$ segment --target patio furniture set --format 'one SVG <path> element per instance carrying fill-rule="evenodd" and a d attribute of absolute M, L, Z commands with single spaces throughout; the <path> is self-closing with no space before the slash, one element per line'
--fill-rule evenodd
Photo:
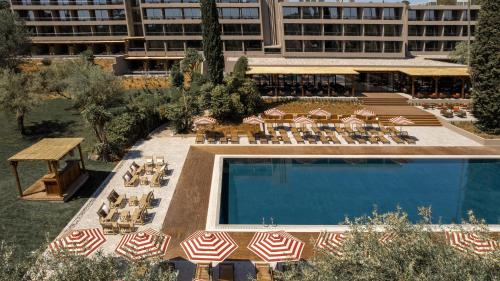
<path fill-rule="evenodd" d="M 130 165 L 129 169 L 122 177 L 124 181 L 124 187 L 133 187 L 138 185 L 144 186 L 148 185 L 151 187 L 161 187 L 163 179 L 165 175 L 167 168 L 167 164 L 165 161 L 163 156 L 146 156 L 144 165 L 138 165 L 135 161 Z M 151 179 L 147 178 L 151 175 Z"/>

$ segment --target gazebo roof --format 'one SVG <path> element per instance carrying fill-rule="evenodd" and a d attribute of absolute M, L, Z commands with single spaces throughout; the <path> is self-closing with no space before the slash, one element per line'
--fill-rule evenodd
<path fill-rule="evenodd" d="M 10 161 L 37 160 L 56 161 L 61 159 L 69 152 L 80 144 L 85 139 L 81 138 L 45 138 L 27 148 L 19 152 L 8 159 Z"/>

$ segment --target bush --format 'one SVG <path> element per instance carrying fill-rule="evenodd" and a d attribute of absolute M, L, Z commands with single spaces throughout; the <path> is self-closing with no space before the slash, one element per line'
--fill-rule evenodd
<path fill-rule="evenodd" d="M 50 66 L 52 62 L 49 58 L 43 58 L 41 61 L 42 65 L 46 66 Z"/>
<path fill-rule="evenodd" d="M 246 73 L 248 69 L 248 59 L 244 56 L 243 56 L 238 59 L 233 68 L 233 75 L 241 79 L 244 79 L 246 75 Z"/>

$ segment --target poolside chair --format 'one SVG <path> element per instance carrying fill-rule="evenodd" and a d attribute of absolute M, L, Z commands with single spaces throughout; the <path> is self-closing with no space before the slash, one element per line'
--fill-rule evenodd
<path fill-rule="evenodd" d="M 139 178 L 138 175 L 133 175 L 129 172 L 131 171 L 126 171 L 122 178 L 124 181 L 124 186 L 127 187 L 132 187 L 136 186 L 137 183 Z"/>
<path fill-rule="evenodd" d="M 268 144 L 268 137 L 265 133 L 261 131 L 261 132 L 258 133 L 259 137 L 259 140 L 261 144 Z"/>
<path fill-rule="evenodd" d="M 135 175 L 139 176 L 143 174 L 145 171 L 144 165 L 140 166 L 134 160 L 129 167 L 131 174 L 135 176 Z"/>
<path fill-rule="evenodd" d="M 365 137 L 361 135 L 355 135 L 355 137 L 354 137 L 356 141 L 358 141 L 359 144 L 367 144 L 367 141 Z"/>
<path fill-rule="evenodd" d="M 335 125 L 334 123 L 334 128 L 337 133 L 342 134 L 346 132 L 345 128 L 344 127 L 340 127 L 342 126 L 338 123 L 336 123 Z"/>
<path fill-rule="evenodd" d="M 119 233 L 119 229 L 118 224 L 117 222 L 100 222 L 103 232 L 105 235 L 112 234 L 117 234 Z"/>
<path fill-rule="evenodd" d="M 409 144 L 416 144 L 416 138 L 408 135 L 400 137 L 406 142 Z"/>
<path fill-rule="evenodd" d="M 124 194 L 120 195 L 113 189 L 110 193 L 107 198 L 112 209 L 115 208 L 119 208 L 124 204 L 126 200 L 126 196 Z"/>
<path fill-rule="evenodd" d="M 154 195 L 153 191 L 151 191 L 146 194 L 143 194 L 140 199 L 139 202 L 139 207 L 142 208 L 148 208 L 148 209 L 152 208 L 152 202 L 154 199 Z"/>
<path fill-rule="evenodd" d="M 163 166 L 157 169 L 153 175 L 150 185 L 150 187 L 160 187 L 161 185 L 162 179 L 164 175 L 166 167 L 166 165 L 163 165 Z"/>
<path fill-rule="evenodd" d="M 307 137 L 307 141 L 310 143 L 308 144 L 317 144 L 317 140 L 315 135 L 308 133 L 306 139 Z"/>
<path fill-rule="evenodd" d="M 303 144 L 305 143 L 303 138 L 302 137 L 299 133 L 293 133 L 293 136 L 298 144 Z"/>
<path fill-rule="evenodd" d="M 196 136 L 195 143 L 198 144 L 203 144 L 205 142 L 205 138 L 203 134 L 199 133 L 197 133 Z"/>
<path fill-rule="evenodd" d="M 270 281 L 274 280 L 273 277 L 272 271 L 269 265 L 270 264 L 266 264 L 258 263 L 255 265 L 256 269 L 256 280 L 259 281 Z"/>
<path fill-rule="evenodd" d="M 219 139 L 220 144 L 228 144 L 228 140 L 232 139 L 231 138 L 230 133 L 227 131 L 223 131 L 225 132 L 221 132 L 221 135 Z"/>
<path fill-rule="evenodd" d="M 225 263 L 226 264 L 222 263 L 224 264 L 219 264 L 219 280 L 222 281 L 233 281 L 234 279 L 234 266 L 233 264 Z"/>
<path fill-rule="evenodd" d="M 343 139 L 349 144 L 356 144 L 356 141 L 352 138 L 346 133 L 342 135 Z"/>
<path fill-rule="evenodd" d="M 133 212 L 132 211 L 131 222 L 135 225 L 144 225 L 145 223 L 145 219 L 147 214 L 147 210 L 146 208 L 142 208 L 138 207 L 140 208 L 135 208 Z"/>
<path fill-rule="evenodd" d="M 390 144 L 390 141 L 386 138 L 385 137 L 383 134 L 380 134 L 377 136 L 380 142 L 382 142 L 382 144 Z"/>
<path fill-rule="evenodd" d="M 165 166 L 166 163 L 165 162 L 164 156 L 156 156 L 155 159 L 155 168 L 157 168 Z"/>
<path fill-rule="evenodd" d="M 98 218 L 99 218 L 99 222 L 103 223 L 106 222 L 111 222 L 114 218 L 117 213 L 117 210 L 115 209 L 111 209 L 104 203 L 103 203 L 97 212 Z"/>
<path fill-rule="evenodd" d="M 145 166 L 146 174 L 150 175 L 151 174 L 153 173 L 153 170 L 155 166 L 154 164 L 154 160 L 153 156 L 146 156 L 145 159 Z"/>
<path fill-rule="evenodd" d="M 322 134 L 319 136 L 319 140 L 320 140 L 322 144 L 330 144 L 330 140 L 332 140 Z"/>
<path fill-rule="evenodd" d="M 209 264 L 205 264 L 199 263 L 201 264 L 197 264 L 195 272 L 195 276 L 194 276 L 193 280 L 211 280 L 211 265 Z"/>
<path fill-rule="evenodd" d="M 120 233 L 124 234 L 127 233 L 132 233 L 134 230 L 135 229 L 134 224 L 131 220 L 130 222 L 118 222 L 117 225 Z"/>
<path fill-rule="evenodd" d="M 397 143 L 395 144 L 405 144 L 405 143 L 402 139 L 395 135 L 389 135 L 390 138 L 395 142 Z"/>
<path fill-rule="evenodd" d="M 254 144 L 258 143 L 256 141 L 256 139 L 252 132 L 248 131 L 246 132 L 249 144 Z"/>
<path fill-rule="evenodd" d="M 216 140 L 215 139 L 214 133 L 212 132 L 208 132 L 206 133 L 207 141 L 210 144 L 215 144 Z"/>
<path fill-rule="evenodd" d="M 238 131 L 232 131 L 231 134 L 231 144 L 239 144 L 239 138 Z"/>

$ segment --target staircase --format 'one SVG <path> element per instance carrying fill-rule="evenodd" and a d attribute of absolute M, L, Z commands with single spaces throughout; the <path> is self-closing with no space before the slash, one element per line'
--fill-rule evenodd
<path fill-rule="evenodd" d="M 382 106 L 380 105 L 387 106 L 408 106 L 408 99 L 404 97 L 398 95 L 394 97 L 379 97 L 381 98 L 375 97 L 367 97 L 361 98 L 363 104 L 367 106 Z"/>
<path fill-rule="evenodd" d="M 415 123 L 413 126 L 441 126 L 440 122 L 434 115 L 431 114 L 427 115 L 402 115 Z M 392 123 L 388 120 L 394 117 L 401 116 L 399 115 L 377 115 L 382 124 L 387 125 L 392 125 Z"/>

